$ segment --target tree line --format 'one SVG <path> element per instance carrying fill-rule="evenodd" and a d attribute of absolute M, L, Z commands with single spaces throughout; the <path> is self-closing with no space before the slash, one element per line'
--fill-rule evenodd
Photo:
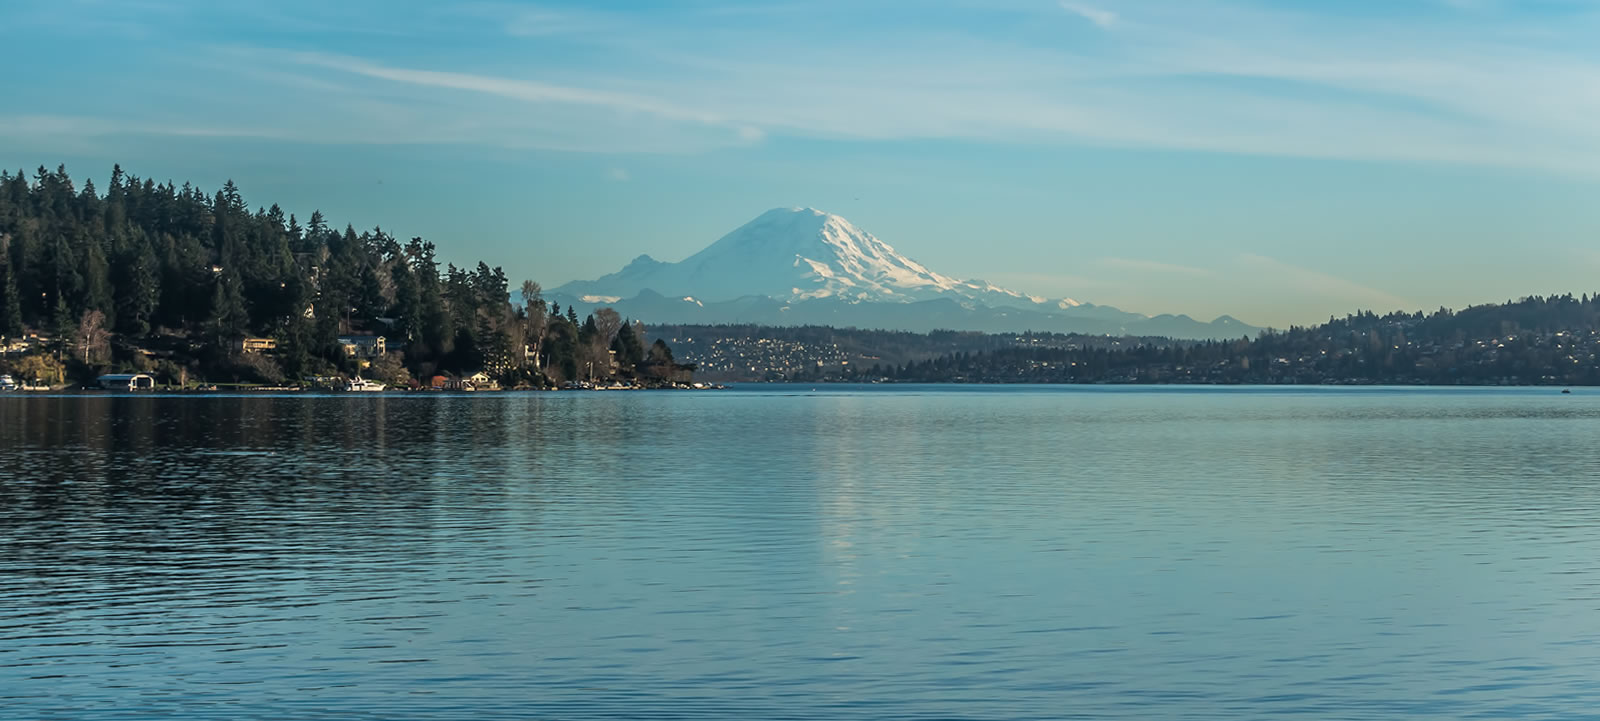
<path fill-rule="evenodd" d="M 77 186 L 63 167 L 33 173 L 0 171 L 0 338 L 17 339 L 34 332 L 51 340 L 20 359 L 8 354 L 6 363 L 34 371 L 59 362 L 57 371 L 86 378 L 108 370 L 148 370 L 168 377 L 280 383 L 316 376 L 366 374 L 396 383 L 433 375 L 487 372 L 506 383 L 539 386 L 616 375 L 662 381 L 687 375 L 693 369 L 676 363 L 664 342 L 646 345 L 645 329 L 604 308 L 583 318 L 542 298 L 538 283 L 523 280 L 515 304 L 504 269 L 479 262 L 474 268 L 439 263 L 436 245 L 417 236 L 404 241 L 379 227 L 358 233 L 351 225 L 336 229 L 318 210 L 303 220 L 276 205 L 252 210 L 232 180 L 214 193 L 127 174 L 117 165 L 101 193 L 90 179 Z M 374 357 L 353 356 L 341 339 L 354 335 L 384 335 L 392 352 Z M 274 347 L 266 353 L 247 351 L 244 338 L 270 339 Z"/>
<path fill-rule="evenodd" d="M 1454 311 L 1376 313 L 1363 311 L 1319 325 L 1264 332 L 1255 338 L 1190 342 L 1131 342 L 1119 346 L 1066 344 L 1043 347 L 1021 346 L 949 353 L 927 359 L 796 376 L 796 380 L 1043 383 L 1390 384 L 1473 385 L 1600 385 L 1600 296 L 1531 296 Z"/>

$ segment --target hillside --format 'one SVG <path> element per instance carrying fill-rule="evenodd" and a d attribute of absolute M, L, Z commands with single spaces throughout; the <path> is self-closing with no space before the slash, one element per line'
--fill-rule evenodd
<path fill-rule="evenodd" d="M 0 172 L 0 340 L 0 370 L 61 383 L 66 377 L 84 381 L 111 370 L 153 372 L 161 383 L 183 384 L 195 379 L 293 385 L 308 377 L 361 375 L 399 385 L 436 376 L 458 377 L 482 371 L 508 385 L 546 386 L 588 377 L 660 380 L 684 376 L 665 344 L 646 349 L 636 327 L 613 312 L 598 311 L 583 320 L 573 309 L 545 303 L 531 280 L 522 284 L 521 304 L 511 305 L 507 275 L 498 267 L 440 267 L 433 244 L 417 237 L 404 242 L 380 228 L 358 233 L 348 225 L 340 232 L 317 211 L 304 221 L 276 206 L 251 210 L 232 181 L 211 195 L 188 184 L 159 183 L 113 170 L 103 195 L 87 180 L 79 189 L 63 168 L 39 169 L 31 181 L 23 172 Z M 620 360 L 613 374 L 611 352 Z"/>
<path fill-rule="evenodd" d="M 792 380 L 888 380 L 922 382 L 1360 384 L 1502 385 L 1600 385 L 1600 296 L 1558 295 L 1469 307 L 1459 312 L 1441 309 L 1432 313 L 1356 314 L 1315 326 L 1264 333 L 1254 339 L 1176 344 L 1140 342 L 1119 348 L 1017 347 L 943 354 L 936 358 L 863 367 L 809 369 L 789 375 Z"/>

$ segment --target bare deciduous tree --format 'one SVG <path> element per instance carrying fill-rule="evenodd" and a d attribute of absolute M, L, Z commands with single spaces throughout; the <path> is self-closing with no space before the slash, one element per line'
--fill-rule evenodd
<path fill-rule="evenodd" d="M 623 319 L 613 308 L 605 307 L 595 311 L 593 315 L 601 344 L 608 347 L 623 324 Z"/>
<path fill-rule="evenodd" d="M 88 310 L 82 316 L 74 339 L 86 365 L 90 364 L 92 360 L 102 360 L 109 356 L 109 347 L 110 333 L 105 327 L 105 317 L 100 310 Z"/>

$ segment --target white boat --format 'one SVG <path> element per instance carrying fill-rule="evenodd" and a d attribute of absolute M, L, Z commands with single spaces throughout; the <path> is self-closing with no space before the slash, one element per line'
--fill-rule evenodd
<path fill-rule="evenodd" d="M 381 392 L 387 387 L 382 383 L 363 379 L 359 376 L 346 382 L 342 389 L 349 392 Z"/>
<path fill-rule="evenodd" d="M 15 381 L 11 375 L 5 374 L 0 376 L 0 391 L 14 391 L 19 390 L 19 386 Z"/>

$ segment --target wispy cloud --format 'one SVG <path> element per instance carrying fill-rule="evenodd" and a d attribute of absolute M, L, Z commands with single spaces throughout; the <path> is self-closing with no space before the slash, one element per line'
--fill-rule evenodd
<path fill-rule="evenodd" d="M 959 7 L 974 27 L 913 28 L 887 39 L 848 19 L 855 9 L 825 0 L 811 13 L 772 24 L 767 16 L 695 17 L 695 24 L 660 15 L 649 20 L 591 13 L 557 20 L 542 10 L 538 15 L 559 27 L 608 28 L 583 40 L 607 49 L 611 71 L 594 68 L 568 89 L 629 87 L 629 97 L 672 98 L 672 104 L 735 126 L 749 139 L 769 135 L 857 139 L 944 138 L 1015 143 L 1083 144 L 1289 156 L 1528 167 L 1594 174 L 1600 163 L 1600 59 L 1581 49 L 1588 30 L 1600 31 L 1600 20 L 1581 15 L 1556 26 L 1536 19 L 1482 24 L 1435 22 L 1428 16 L 1373 21 L 1359 16 L 1218 0 L 1154 0 L 1110 10 L 1071 0 L 1056 5 L 1071 16 L 1117 30 L 1114 44 L 1087 46 L 1014 38 L 982 28 L 987 15 L 1030 12 L 1001 2 L 988 12 Z M 820 35 L 812 24 L 825 21 L 831 32 Z"/>
<path fill-rule="evenodd" d="M 1114 12 L 1080 3 L 1061 0 L 1058 5 L 1064 10 L 1080 17 L 1102 28 L 1109 28 L 1117 23 L 1118 15 Z"/>
<path fill-rule="evenodd" d="M 536 38 L 549 36 L 599 33 L 614 29 L 623 20 L 615 16 L 588 10 L 560 9 L 544 7 L 532 7 L 515 9 L 504 22 L 504 31 L 511 36 Z"/>
<path fill-rule="evenodd" d="M 1398 295 L 1323 272 L 1302 267 L 1258 254 L 1244 253 L 1237 256 L 1237 262 L 1243 272 L 1259 279 L 1264 288 L 1272 288 L 1279 292 L 1288 291 L 1290 298 L 1320 297 L 1348 307 L 1352 305 L 1377 312 L 1400 310 L 1417 310 L 1417 304 Z"/>
<path fill-rule="evenodd" d="M 625 168 L 611 168 L 606 174 L 608 179 L 618 182 L 627 182 L 631 180 L 631 174 Z"/>
<path fill-rule="evenodd" d="M 1067 296 L 1152 315 L 1179 309 L 1201 319 L 1231 314 L 1248 322 L 1281 327 L 1363 309 L 1381 313 L 1396 310 L 1414 310 L 1422 306 L 1408 298 L 1343 277 L 1259 254 L 1241 252 L 1222 259 L 1215 270 L 1133 259 L 1103 258 L 1093 261 L 1088 268 L 1099 272 L 1065 273 L 1032 272 L 1022 273 L 985 272 L 993 281 L 1030 292 L 1053 296 Z"/>
<path fill-rule="evenodd" d="M 1213 271 L 1207 269 L 1148 260 L 1113 257 L 1097 259 L 1096 264 L 1103 267 L 1143 273 L 1172 274 L 1195 276 L 1205 276 L 1212 275 Z"/>
<path fill-rule="evenodd" d="M 884 34 L 882 14 L 868 4 L 831 0 L 750 10 L 713 4 L 682 10 L 600 11 L 550 0 L 544 5 L 478 2 L 386 15 L 384 32 L 429 36 L 422 46 L 325 42 L 322 47 L 350 47 L 341 54 L 262 51 L 248 62 L 209 67 L 218 76 L 231 70 L 240 82 L 216 81 L 200 114 L 226 114 L 234 102 L 276 93 L 281 106 L 316 107 L 327 139 L 344 138 L 376 123 L 374 136 L 416 142 L 459 142 L 613 152 L 639 150 L 688 152 L 742 146 L 770 137 L 870 140 L 955 139 L 964 141 L 1170 149 L 1280 156 L 1485 165 L 1600 174 L 1600 56 L 1591 40 L 1600 33 L 1600 13 L 1577 4 L 1521 14 L 1503 0 L 1433 0 L 1384 17 L 1238 0 L 1153 0 L 1104 6 L 1079 0 L 1051 3 L 938 1 L 926 21 Z M 337 40 L 341 22 L 377 4 L 288 1 L 282 15 L 299 18 L 322 39 Z M 1069 31 L 1082 22 L 1116 30 L 1097 38 Z M 189 63 L 208 64 L 204 47 L 179 49 Z M 0 9 L 0 25 L 25 13 Z M 230 5 L 210 12 L 251 17 Z M 314 87 L 327 79 L 343 88 Z"/>
<path fill-rule="evenodd" d="M 286 57 L 296 62 L 399 83 L 481 93 L 530 102 L 551 102 L 598 106 L 620 111 L 644 113 L 675 120 L 689 120 L 706 124 L 722 124 L 726 122 L 715 115 L 670 104 L 653 98 L 585 88 L 571 87 L 526 80 L 466 73 L 387 66 L 357 58 L 317 53 L 292 53 Z"/>
<path fill-rule="evenodd" d="M 542 81 L 528 78 L 400 66 L 357 57 L 313 52 L 288 52 L 234 48 L 229 52 L 286 68 L 300 67 L 334 71 L 337 78 L 379 81 L 380 85 L 363 87 L 356 92 L 331 94 L 331 114 L 344 109 L 350 120 L 378 118 L 389 132 L 377 134 L 401 142 L 478 142 L 491 145 L 611 152 L 691 152 L 705 149 L 748 145 L 766 138 L 761 128 L 727 118 L 703 107 L 666 100 L 657 95 Z M 284 84 L 305 87 L 316 81 L 295 80 L 294 73 L 281 73 Z"/>
<path fill-rule="evenodd" d="M 262 127 L 207 125 L 178 121 L 167 122 L 129 121 L 125 119 L 62 115 L 0 115 L 0 132 L 21 137 L 101 137 L 119 135 L 155 135 L 179 137 L 227 138 L 291 139 L 290 135 L 278 129 Z"/>

